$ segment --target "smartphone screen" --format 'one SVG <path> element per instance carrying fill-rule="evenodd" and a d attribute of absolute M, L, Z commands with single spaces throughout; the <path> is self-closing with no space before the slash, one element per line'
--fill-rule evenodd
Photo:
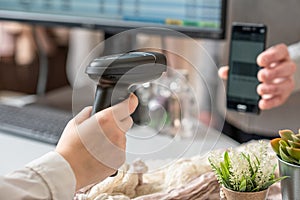
<path fill-rule="evenodd" d="M 227 108 L 232 109 L 243 112 L 249 112 L 258 114 L 260 110 L 259 109 L 258 104 L 260 97 L 257 92 L 256 89 L 259 83 L 257 76 L 257 74 L 260 68 L 256 63 L 256 59 L 259 54 L 264 51 L 265 47 L 266 35 L 267 30 L 265 25 L 257 24 L 236 24 L 236 23 L 232 25 L 231 43 L 230 41 L 229 73 L 227 85 Z"/>

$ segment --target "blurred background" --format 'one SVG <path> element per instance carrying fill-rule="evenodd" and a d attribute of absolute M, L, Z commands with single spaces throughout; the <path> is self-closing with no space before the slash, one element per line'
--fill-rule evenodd
<path fill-rule="evenodd" d="M 82 62 L 99 43 L 115 36 L 116 41 L 110 43 L 99 50 L 98 56 L 123 52 L 129 48 L 138 49 L 146 47 L 159 49 L 167 55 L 168 66 L 174 69 L 173 73 L 169 72 L 162 80 L 169 86 L 169 93 L 147 84 L 139 87 L 136 91 L 140 98 L 141 103 L 135 117 L 141 124 L 146 123 L 149 110 L 163 119 L 165 112 L 170 112 L 169 121 L 173 127 L 176 119 L 184 115 L 194 120 L 221 131 L 227 113 L 225 107 L 225 89 L 224 84 L 217 76 L 218 67 L 228 64 L 228 54 L 231 23 L 235 21 L 267 24 L 268 28 L 267 47 L 283 42 L 288 45 L 299 41 L 300 29 L 294 22 L 300 14 L 297 9 L 300 5 L 298 0 L 287 0 L 283 5 L 281 0 L 257 0 L 253 1 L 239 0 L 218 0 L 210 1 L 185 1 L 185 11 L 180 10 L 180 2 L 153 2 L 147 11 L 143 1 L 120 1 L 112 2 L 104 1 L 87 3 L 68 1 L 2 1 L 0 7 L 1 11 L 0 36 L 0 101 L 8 103 L 16 102 L 22 104 L 35 103 L 68 111 L 72 111 L 72 89 L 76 81 L 79 86 L 84 85 L 84 80 L 75 79 Z M 183 33 L 188 37 L 179 37 L 157 32 L 127 34 L 126 37 L 116 37 L 122 31 L 145 26 L 150 21 L 150 26 L 159 21 L 159 17 L 153 17 L 160 14 L 166 18 L 163 26 Z M 120 13 L 125 15 L 121 20 L 114 21 L 109 17 L 120 15 Z M 202 23 L 180 19 L 181 15 L 188 19 L 202 19 Z M 166 14 L 161 14 L 169 5 L 173 9 Z M 182 114 L 176 109 L 176 102 L 181 104 Z M 274 111 L 266 111 L 262 116 L 272 116 Z M 132 8 L 132 15 L 126 14 L 128 8 Z M 97 12 L 97 16 L 92 10 L 93 4 Z M 151 125 L 159 129 L 161 125 Z M 174 102 L 172 94 L 177 95 Z M 251 120 L 260 121 L 257 117 Z M 127 25 L 124 21 L 131 22 Z M 161 107 L 163 112 L 159 114 Z M 166 17 L 168 13 L 171 17 Z"/>

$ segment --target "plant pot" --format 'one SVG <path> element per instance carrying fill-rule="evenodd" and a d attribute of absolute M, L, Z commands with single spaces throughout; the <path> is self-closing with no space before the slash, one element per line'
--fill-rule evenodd
<path fill-rule="evenodd" d="M 225 197 L 224 199 L 229 200 L 265 200 L 267 197 L 269 189 L 263 190 L 264 191 L 254 192 L 240 192 L 231 190 L 224 187 L 222 187 L 222 191 Z"/>
<path fill-rule="evenodd" d="M 279 166 L 280 176 L 288 176 L 288 178 L 282 180 L 281 183 L 281 189 L 282 199 L 284 200 L 299 199 L 300 195 L 300 166 L 298 165 L 292 164 L 284 161 L 278 157 L 279 162 Z"/>

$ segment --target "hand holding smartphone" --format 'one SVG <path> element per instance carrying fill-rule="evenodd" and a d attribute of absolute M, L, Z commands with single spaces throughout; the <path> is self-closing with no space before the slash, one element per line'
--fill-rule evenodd
<path fill-rule="evenodd" d="M 229 70 L 227 85 L 227 108 L 235 110 L 241 112 L 248 112 L 252 113 L 259 114 L 260 110 L 258 104 L 260 97 L 257 92 L 256 89 L 259 83 L 257 76 L 257 74 L 260 68 L 256 63 L 256 59 L 259 54 L 265 50 L 265 45 L 267 29 L 265 25 L 261 24 L 233 23 L 232 28 L 230 45 Z"/>

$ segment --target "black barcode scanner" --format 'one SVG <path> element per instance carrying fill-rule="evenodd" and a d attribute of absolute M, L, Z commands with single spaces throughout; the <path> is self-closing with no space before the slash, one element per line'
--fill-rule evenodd
<path fill-rule="evenodd" d="M 130 93 L 129 89 L 131 85 L 136 84 L 148 82 L 155 79 L 159 78 L 162 74 L 167 69 L 166 64 L 166 58 L 163 54 L 154 52 L 129 52 L 129 53 L 106 56 L 95 59 L 87 66 L 86 71 L 90 78 L 97 82 L 97 87 L 95 95 L 95 98 L 91 115 L 106 108 L 116 104 L 124 100 L 129 97 Z M 119 171 L 115 171 L 117 172 L 110 176 L 116 176 Z"/>
<path fill-rule="evenodd" d="M 97 87 L 93 106 L 92 115 L 99 111 L 116 104 L 124 100 L 129 97 L 130 93 L 129 89 L 131 85 L 148 82 L 155 79 L 159 78 L 162 74 L 167 69 L 166 64 L 166 58 L 163 54 L 155 52 L 129 52 L 129 53 L 106 56 L 94 59 L 86 68 L 86 72 L 89 76 L 89 77 L 97 82 Z"/>

